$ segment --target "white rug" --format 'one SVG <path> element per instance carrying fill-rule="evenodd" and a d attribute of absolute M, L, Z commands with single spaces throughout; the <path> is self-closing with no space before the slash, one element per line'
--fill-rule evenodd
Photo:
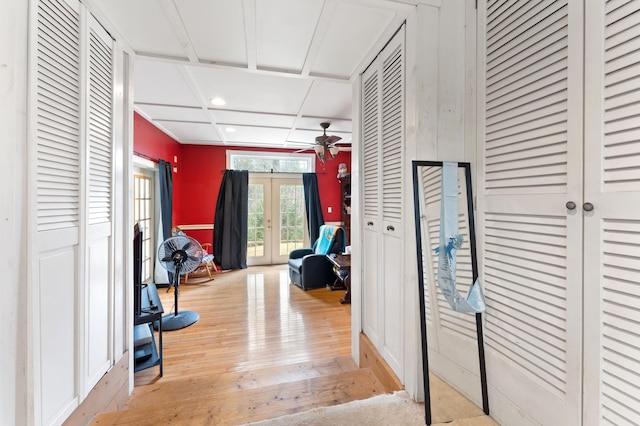
<path fill-rule="evenodd" d="M 367 399 L 354 401 L 336 406 L 322 407 L 303 412 L 249 424 L 252 426 L 353 426 L 358 425 L 377 426 L 400 425 L 406 426 L 419 425 L 425 425 L 424 404 L 415 403 L 405 391 L 399 391 L 392 394 L 384 394 Z M 499 426 L 490 417 L 482 415 L 453 421 L 447 420 L 447 426 Z M 443 419 L 437 420 L 434 416 L 434 421 L 442 421 Z"/>

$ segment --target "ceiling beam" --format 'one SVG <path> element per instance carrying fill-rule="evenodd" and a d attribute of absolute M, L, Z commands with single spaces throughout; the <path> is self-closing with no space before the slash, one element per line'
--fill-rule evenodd
<path fill-rule="evenodd" d="M 190 71 L 188 66 L 178 66 L 177 68 L 184 81 L 188 86 L 191 91 L 196 98 L 200 101 L 201 109 L 209 119 L 209 123 L 212 127 L 214 131 L 220 138 L 223 143 L 226 144 L 226 138 L 222 131 L 220 131 L 214 118 L 212 113 L 208 108 L 209 104 L 209 100 L 204 98 L 202 91 L 200 91 Z"/>
<path fill-rule="evenodd" d="M 249 69 L 243 65 L 215 63 L 203 62 L 191 62 L 184 58 L 169 58 L 151 54 L 147 54 L 138 52 L 135 58 L 144 60 L 168 63 L 176 65 L 186 65 L 196 67 L 202 67 L 209 68 L 230 70 L 234 71 L 283 77 L 299 79 L 310 79 L 345 84 L 351 84 L 350 77 L 337 77 L 309 75 L 307 76 L 303 75 L 298 71 L 291 71 L 264 69 Z"/>
<path fill-rule="evenodd" d="M 256 5 L 255 0 L 243 0 L 244 23 L 246 44 L 247 68 L 251 70 L 257 70 L 257 46 L 256 13 Z"/>
<path fill-rule="evenodd" d="M 285 139 L 284 147 L 287 147 L 290 142 L 289 139 L 294 130 L 297 128 L 297 120 L 303 115 L 302 112 L 308 97 L 314 84 L 314 81 L 309 81 L 308 87 L 303 99 L 301 103 L 293 123 Z"/>
<path fill-rule="evenodd" d="M 173 0 L 161 0 L 160 3 L 169 21 L 175 35 L 186 54 L 190 62 L 198 62 L 199 60 L 189 34 L 182 20 Z"/>
<path fill-rule="evenodd" d="M 425 2 L 436 2 L 440 4 L 441 0 L 332 0 L 341 3 L 345 3 L 368 7 L 377 9 L 393 11 L 404 13 L 409 13 L 414 9 L 416 5 Z"/>
<path fill-rule="evenodd" d="M 327 0 L 324 4 L 319 18 L 317 22 L 307 54 L 302 68 L 301 75 L 305 77 L 309 77 L 313 64 L 314 64 L 328 30 L 331 21 L 336 8 L 336 3 L 331 0 Z"/>

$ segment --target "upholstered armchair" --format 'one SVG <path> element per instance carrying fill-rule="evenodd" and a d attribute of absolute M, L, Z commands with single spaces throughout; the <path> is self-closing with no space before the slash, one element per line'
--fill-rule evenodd
<path fill-rule="evenodd" d="M 312 248 L 297 249 L 290 253 L 288 263 L 291 282 L 304 290 L 323 287 L 334 282 L 335 278 L 331 262 L 327 259 L 326 255 L 332 253 L 340 253 L 344 252 L 345 246 L 345 232 L 343 228 L 339 226 L 325 225 L 320 226 L 320 235 L 314 244 Z"/>

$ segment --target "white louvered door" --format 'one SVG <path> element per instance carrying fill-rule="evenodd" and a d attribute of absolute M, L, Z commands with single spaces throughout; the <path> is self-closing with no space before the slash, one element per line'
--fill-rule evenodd
<path fill-rule="evenodd" d="M 62 424 L 113 364 L 114 352 L 113 324 L 116 316 L 113 306 L 114 293 L 113 242 L 113 113 L 114 107 L 113 40 L 77 0 L 34 0 L 32 33 L 35 43 L 29 54 L 36 67 L 30 79 L 30 94 L 33 106 L 30 112 L 30 157 L 34 159 L 29 184 L 35 195 L 32 200 L 34 215 L 30 221 L 35 231 L 29 245 L 31 263 L 28 295 L 33 319 L 30 353 L 34 374 L 31 381 L 33 424 Z"/>
<path fill-rule="evenodd" d="M 362 76 L 362 86 L 363 184 L 363 254 L 364 258 L 363 281 L 363 330 L 399 378 L 404 382 L 404 308 L 404 275 L 401 267 L 403 248 L 403 184 L 405 177 L 403 168 L 404 136 L 404 29 L 395 35 Z"/>
<path fill-rule="evenodd" d="M 383 300 L 383 330 L 382 355 L 399 378 L 403 381 L 404 375 L 404 270 L 398 266 L 403 264 L 403 229 L 404 213 L 403 184 L 405 179 L 404 172 L 404 95 L 404 31 L 400 30 L 380 54 L 381 74 L 382 79 L 380 159 L 381 173 L 382 247 L 383 286 L 381 296 Z"/>
<path fill-rule="evenodd" d="M 512 413 L 511 424 L 579 425 L 581 420 L 582 364 L 582 210 L 568 210 L 565 204 L 570 200 L 582 204 L 583 82 L 582 2 L 556 1 L 495 1 L 487 2 L 480 8 L 485 24 L 484 145 L 480 151 L 481 172 L 478 214 L 482 242 L 483 280 L 487 300 L 486 331 L 485 339 L 489 386 L 499 391 L 490 393 L 490 404 L 501 414 Z M 511 404 L 520 408 L 525 414 L 504 408 Z"/>
<path fill-rule="evenodd" d="M 113 151 L 113 41 L 109 35 L 92 16 L 89 22 L 88 88 L 87 93 L 88 118 L 87 133 L 87 171 L 88 181 L 86 198 L 88 201 L 87 220 L 86 278 L 83 283 L 85 306 L 84 336 L 86 359 L 85 391 L 91 389 L 112 365 L 111 343 L 113 338 L 110 326 L 112 316 L 110 298 L 113 291 L 113 277 L 111 273 L 113 260 L 112 237 L 112 193 L 113 171 L 112 165 Z"/>
<path fill-rule="evenodd" d="M 33 309 L 34 374 L 33 383 L 36 390 L 34 424 L 61 423 L 78 404 L 77 339 L 77 303 L 79 259 L 79 239 L 81 218 L 82 186 L 80 181 L 82 160 L 81 133 L 81 95 L 80 8 L 77 0 L 37 2 L 35 10 L 37 25 L 35 36 L 37 48 L 33 52 L 35 63 L 35 74 L 32 87 L 32 96 L 35 101 L 32 153 L 35 159 L 36 215 L 35 255 L 32 260 L 32 289 L 30 302 L 38 309 Z"/>
<path fill-rule="evenodd" d="M 584 202 L 593 204 L 594 209 L 589 212 L 580 211 L 584 216 L 585 311 L 584 424 L 625 426 L 640 424 L 640 2 L 608 1 L 604 2 L 588 2 L 586 13 L 586 41 L 585 88 L 586 94 L 585 123 L 585 187 Z"/>
<path fill-rule="evenodd" d="M 603 2 L 532 2 L 488 3 L 486 22 L 486 118 L 484 160 L 483 224 L 485 285 L 488 300 L 487 337 L 490 370 L 489 383 L 528 414 L 528 419 L 544 424 L 640 425 L 640 234 L 640 2 L 615 0 Z M 531 22 L 543 23 L 549 29 L 527 34 L 526 43 L 517 44 L 521 57 L 510 55 L 514 35 L 528 31 Z M 525 181 L 526 185 L 516 193 L 501 194 Z M 504 379 L 506 375 L 517 384 L 511 387 Z M 573 201 L 575 208 L 559 207 Z"/>
<path fill-rule="evenodd" d="M 362 326 L 365 333 L 375 346 L 380 346 L 379 304 L 381 300 L 379 290 L 380 263 L 378 262 L 380 241 L 380 210 L 379 195 L 380 191 L 379 164 L 380 92 L 379 75 L 377 63 L 373 63 L 362 76 L 362 94 L 363 152 L 363 223 L 365 224 L 363 232 L 363 254 L 365 261 L 365 266 L 363 270 L 362 291 L 363 302 L 362 307 Z"/>

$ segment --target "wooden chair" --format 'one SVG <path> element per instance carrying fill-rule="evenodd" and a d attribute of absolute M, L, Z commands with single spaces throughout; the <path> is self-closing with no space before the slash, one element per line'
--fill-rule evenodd
<path fill-rule="evenodd" d="M 214 258 L 213 254 L 208 252 L 211 251 L 212 245 L 211 243 L 204 243 L 200 245 L 207 254 L 203 257 L 201 262 L 198 268 L 190 273 L 185 274 L 184 278 L 184 282 L 187 283 L 190 275 L 207 273 L 209 280 L 213 280 L 213 273 L 218 271 L 216 264 L 215 266 Z"/>

